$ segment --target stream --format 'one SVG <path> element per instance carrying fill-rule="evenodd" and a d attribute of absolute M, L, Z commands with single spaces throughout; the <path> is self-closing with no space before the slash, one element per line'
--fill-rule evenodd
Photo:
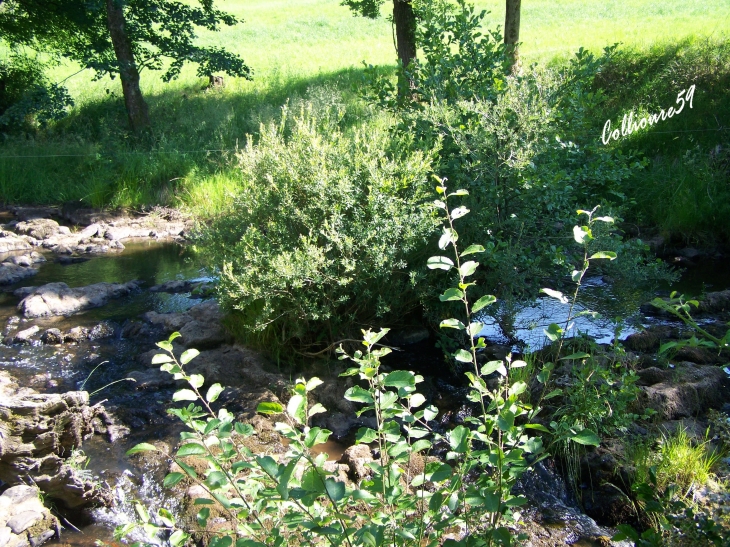
<path fill-rule="evenodd" d="M 123 283 L 136 279 L 143 281 L 140 289 L 100 307 L 70 316 L 34 319 L 31 323 L 43 329 L 55 328 L 65 331 L 80 326 L 102 334 L 97 338 L 56 345 L 0 345 L 0 368 L 9 372 L 20 384 L 42 392 L 89 391 L 92 404 L 103 401 L 132 432 L 118 442 L 110 443 L 97 434 L 81 447 L 87 459 L 85 470 L 113 489 L 115 504 L 110 509 L 94 509 L 67 526 L 61 538 L 47 545 L 90 547 L 99 539 L 111 544 L 113 528 L 134 518 L 132 498 L 144 499 L 153 510 L 163 506 L 175 510 L 175 500 L 166 497 L 160 486 L 165 469 L 138 469 L 123 453 L 138 442 L 155 440 L 175 446 L 180 429 L 165 413 L 173 389 L 139 391 L 127 377 L 128 373 L 142 368 L 136 357 L 154 348 L 155 340 L 148 336 L 130 334 L 129 325 L 146 312 L 184 312 L 202 301 L 189 293 L 149 292 L 150 287 L 174 280 L 207 280 L 206 273 L 196 267 L 184 246 L 174 243 L 126 243 L 124 252 L 89 256 L 77 263 L 61 264 L 49 253 L 38 274 L 0 291 L 0 326 L 15 325 L 19 298 L 12 294 L 17 288 L 61 281 L 73 288 L 103 281 Z M 646 293 L 637 289 L 615 290 L 612 285 L 598 278 L 588 281 L 581 294 L 578 309 L 591 308 L 606 318 L 594 321 L 582 317 L 573 330 L 587 333 L 601 343 L 609 343 L 619 331 L 622 338 L 657 319 L 643 317 L 637 309 L 646 299 Z M 500 320 L 486 316 L 483 334 L 493 343 L 510 344 L 518 339 L 523 348 L 538 349 L 546 342 L 542 330 L 551 322 L 564 322 L 567 307 L 550 298 L 540 298 L 516 310 L 500 310 Z M 591 520 L 580 512 L 556 469 L 543 464 L 523 487 L 537 492 L 542 512 L 556 511 L 555 522 Z M 397 358 L 401 365 L 435 377 L 433 382 L 457 413 L 464 392 L 443 376 L 443 360 L 430 341 L 417 344 Z M 726 260 L 690 269 L 676 289 L 690 293 L 730 288 L 730 263 Z M 341 456 L 344 445 L 335 442 L 321 448 L 335 461 Z M 502 330 L 505 315 L 510 317 L 514 335 L 509 339 Z M 587 546 L 594 544 L 576 538 L 570 544 Z M 614 317 L 627 319 L 619 326 Z M 9 255 L 0 254 L 0 263 Z M 21 319 L 21 326 L 32 321 Z"/>

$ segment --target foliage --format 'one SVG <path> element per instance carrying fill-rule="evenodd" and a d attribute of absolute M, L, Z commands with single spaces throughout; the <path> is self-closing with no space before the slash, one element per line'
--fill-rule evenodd
<path fill-rule="evenodd" d="M 221 71 L 234 75 L 248 77 L 251 71 L 238 56 L 217 47 L 204 47 L 195 43 L 196 27 L 216 32 L 221 24 L 231 26 L 237 23 L 236 18 L 215 8 L 213 0 L 202 0 L 192 5 L 172 0 L 118 0 L 124 11 L 126 32 L 131 42 L 135 60 L 139 69 L 165 70 L 162 79 L 167 81 L 178 77 L 185 61 L 198 64 L 198 75 L 205 76 Z M 3 38 L 10 43 L 28 45 L 69 58 L 96 72 L 96 77 L 118 74 L 121 62 L 114 53 L 107 25 L 106 0 L 90 0 L 83 2 L 71 0 L 57 0 L 51 3 L 35 0 L 5 0 L 0 16 L 0 26 L 3 30 Z"/>
<path fill-rule="evenodd" d="M 400 119 L 394 134 L 418 147 L 439 148 L 435 170 L 460 187 L 470 190 L 467 204 L 474 214 L 462 233 L 471 240 L 485 242 L 485 267 L 477 277 L 502 299 L 524 296 L 535 290 L 532 281 L 552 274 L 556 266 L 563 267 L 572 262 L 565 249 L 568 236 L 565 230 L 573 211 L 587 202 L 601 203 L 618 211 L 628 203 L 622 186 L 628 178 L 646 164 L 632 155 L 604 147 L 594 136 L 595 117 L 606 94 L 592 91 L 593 81 L 615 53 L 615 47 L 607 48 L 599 58 L 582 49 L 561 71 L 530 68 L 517 77 L 507 75 L 504 46 L 498 32 L 482 33 L 484 13 L 476 14 L 473 7 L 463 3 L 434 2 L 420 7 L 419 36 L 424 58 L 406 71 L 414 86 L 411 94 L 402 94 L 387 78 L 372 78 L 367 98 L 380 106 L 392 109 Z M 625 264 L 635 263 L 640 267 L 621 269 L 635 281 L 644 259 L 645 249 L 631 248 Z M 618 240 L 615 234 L 605 234 L 605 240 Z"/>
<path fill-rule="evenodd" d="M 695 444 L 681 428 L 675 435 L 662 437 L 659 452 L 655 454 L 646 448 L 639 450 L 633 449 L 637 467 L 637 474 L 632 489 L 638 507 L 649 519 L 651 526 L 641 533 L 628 524 L 618 525 L 619 533 L 614 536 L 614 540 L 630 539 L 639 547 L 648 547 L 672 545 L 724 545 L 727 530 L 723 530 L 707 512 L 693 503 L 690 491 L 709 481 L 711 467 L 720 459 L 719 453 L 711 453 L 707 442 Z"/>
<path fill-rule="evenodd" d="M 319 404 L 309 407 L 308 394 L 323 382 L 316 378 L 296 381 L 286 407 L 278 403 L 261 403 L 257 411 L 286 419 L 276 424 L 277 431 L 288 439 L 288 452 L 278 459 L 253 454 L 239 442 L 254 433 L 253 427 L 236 421 L 224 408 L 215 412 L 212 406 L 224 388 L 214 383 L 203 397 L 204 376 L 186 373 L 184 368 L 199 352 L 189 348 L 176 359 L 172 344 L 178 333 L 157 345 L 167 353 L 154 356 L 152 363 L 190 386 L 174 393 L 173 401 L 192 401 L 187 407 L 168 410 L 188 426 L 174 460 L 178 468 L 165 477 L 165 486 L 172 487 L 188 478 L 201 485 L 208 495 L 194 500 L 202 507 L 197 516 L 198 530 L 185 530 L 177 526 L 171 513 L 163 508 L 154 519 L 140 502 L 136 508 L 141 521 L 118 527 L 114 536 L 122 538 L 141 525 L 152 540 L 161 531 L 169 532 L 169 544 L 179 547 L 196 531 L 210 534 L 209 546 L 230 546 L 235 541 L 241 547 L 298 543 L 358 546 L 403 545 L 514 545 L 515 539 L 506 524 L 519 517 L 518 508 L 526 500 L 510 493 L 513 485 L 531 464 L 544 457 L 540 437 L 529 437 L 528 431 L 545 429 L 531 422 L 540 409 L 519 401 L 528 384 L 510 382 L 510 371 L 526 365 L 519 361 L 492 361 L 479 368 L 476 351 L 485 345 L 481 338 L 455 353 L 455 359 L 471 364 L 469 398 L 481 411 L 441 437 L 430 426 L 438 413 L 416 389 L 423 378 L 409 371 L 380 372 L 380 359 L 391 351 L 378 345 L 388 329 L 376 333 L 363 330 L 364 352 L 359 350 L 350 356 L 340 347 L 341 358 L 353 361 L 356 366 L 344 371 L 343 376 L 358 376 L 366 387 L 356 384 L 345 392 L 345 399 L 366 405 L 358 411 L 375 417 L 375 428 L 362 427 L 357 433 L 357 442 L 376 445 L 378 460 L 368 464 L 371 476 L 350 487 L 322 468 L 327 454 L 313 455 L 310 449 L 328 439 L 330 431 L 309 425 L 310 416 L 326 410 Z M 469 212 L 462 207 L 450 210 L 443 200 L 435 203 L 447 216 L 440 247 L 445 250 L 452 245 L 454 261 L 444 256 L 431 257 L 427 263 L 433 269 L 455 270 L 459 286 L 445 290 L 444 301 L 459 300 L 464 306 L 463 322 L 455 317 L 444 321 L 443 328 L 458 328 L 474 334 L 479 328 L 472 316 L 495 298 L 483 297 L 471 305 L 466 292 L 474 284 L 467 282 L 479 263 L 461 258 L 484 251 L 474 244 L 460 252 L 453 221 Z M 220 503 L 227 515 L 225 525 L 209 531 L 210 504 Z M 184 459 L 189 456 L 203 457 L 210 465 L 205 474 L 198 474 Z M 435 443 L 447 443 L 446 462 L 426 457 Z M 157 449 L 152 444 L 142 443 L 129 450 L 130 454 Z M 448 194 L 441 184 L 436 188 L 445 199 L 466 194 L 463 190 Z M 496 374 L 499 379 L 495 388 L 488 388 L 485 377 Z M 423 462 L 422 471 L 411 472 L 413 459 Z"/>
<path fill-rule="evenodd" d="M 665 353 L 671 350 L 677 350 L 683 347 L 703 347 L 715 350 L 719 353 L 723 351 L 727 351 L 730 347 L 730 328 L 722 338 L 713 335 L 699 325 L 692 317 L 690 313 L 691 306 L 698 308 L 700 303 L 696 300 L 685 300 L 684 295 L 677 296 L 677 292 L 673 291 L 668 299 L 661 298 L 657 297 L 650 303 L 655 307 L 681 320 L 688 326 L 694 330 L 701 338 L 694 334 L 689 339 L 677 341 L 672 341 L 662 344 L 659 350 L 659 354 Z"/>
<path fill-rule="evenodd" d="M 43 126 L 66 115 L 66 109 L 74 104 L 72 99 L 65 88 L 57 84 L 50 83 L 44 72 L 48 68 L 48 64 L 42 62 L 37 58 L 15 52 L 6 62 L 0 61 L 0 127 L 13 130 L 24 129 L 36 125 Z"/>
<path fill-rule="evenodd" d="M 234 313 L 244 336 L 264 336 L 274 344 L 291 345 L 308 352 L 334 348 L 334 342 L 383 320 L 395 325 L 421 306 L 418 290 L 426 244 L 436 224 L 425 198 L 425 183 L 430 167 L 429 155 L 393 145 L 386 128 L 371 124 L 349 133 L 340 127 L 341 114 L 336 107 L 315 109 L 311 103 L 292 113 L 285 108 L 281 123 L 262 126 L 257 144 L 250 136 L 239 156 L 242 182 L 228 212 L 215 219 L 198 240 L 198 247 L 211 265 L 220 269 L 220 295 L 222 304 Z"/>

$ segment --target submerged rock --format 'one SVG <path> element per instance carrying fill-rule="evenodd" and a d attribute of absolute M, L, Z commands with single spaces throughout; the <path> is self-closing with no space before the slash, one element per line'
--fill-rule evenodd
<path fill-rule="evenodd" d="M 168 333 L 176 331 L 180 332 L 182 342 L 187 348 L 210 349 L 218 347 L 230 340 L 230 336 L 226 333 L 221 324 L 223 316 L 216 300 L 207 300 L 191 308 L 185 313 L 169 313 L 161 314 L 153 311 L 145 313 L 143 317 L 148 323 L 160 326 Z"/>
<path fill-rule="evenodd" d="M 70 315 L 83 310 L 102 306 L 107 303 L 109 299 L 123 297 L 139 287 L 139 281 L 131 281 L 124 284 L 102 282 L 84 287 L 70 288 L 64 282 L 50 283 L 34 289 L 31 293 L 24 297 L 18 305 L 18 310 L 27 318 L 43 317 L 65 315 Z"/>
<path fill-rule="evenodd" d="M 0 285 L 8 285 L 16 283 L 22 280 L 35 275 L 38 273 L 38 269 L 28 266 L 20 265 L 9 262 L 4 262 L 0 264 Z"/>

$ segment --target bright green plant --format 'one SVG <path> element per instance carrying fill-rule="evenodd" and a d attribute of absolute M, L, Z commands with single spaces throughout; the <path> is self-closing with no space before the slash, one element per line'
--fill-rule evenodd
<path fill-rule="evenodd" d="M 262 126 L 257 143 L 251 137 L 239 155 L 242 181 L 228 211 L 214 220 L 201 236 L 198 247 L 210 265 L 220 270 L 219 297 L 222 305 L 232 313 L 233 330 L 251 344 L 256 342 L 268 348 L 285 347 L 309 354 L 335 349 L 338 340 L 354 338 L 361 328 L 383 323 L 397 325 L 420 308 L 426 244 L 437 226 L 428 204 L 426 183 L 431 161 L 427 154 L 394 147 L 385 124 L 371 123 L 351 134 L 340 126 L 342 112 L 336 106 L 317 109 L 310 103 L 297 112 L 283 111 L 281 123 Z"/>
<path fill-rule="evenodd" d="M 701 336 L 699 338 L 695 333 L 688 339 L 684 340 L 667 342 L 662 345 L 659 350 L 659 354 L 663 354 L 671 350 L 675 351 L 683 347 L 702 347 L 717 350 L 718 354 L 729 349 L 730 349 L 730 328 L 722 338 L 713 335 L 699 325 L 690 314 L 691 306 L 698 308 L 700 303 L 696 300 L 685 300 L 684 295 L 677 296 L 678 292 L 674 291 L 670 295 L 669 299 L 656 298 L 651 302 L 653 306 L 680 319 L 688 326 Z"/>
<path fill-rule="evenodd" d="M 365 350 L 349 355 L 340 347 L 341 358 L 356 363 L 342 375 L 359 377 L 365 386 L 355 385 L 344 394 L 348 400 L 366 405 L 358 412 L 373 414 L 376 427 L 359 429 L 356 442 L 376 445 L 378 459 L 369 464 L 370 476 L 356 484 L 345 484 L 323 468 L 327 455 L 313 455 L 311 449 L 329 438 L 330 431 L 309 425 L 311 415 L 325 410 L 319 403 L 309 407 L 308 394 L 322 382 L 316 378 L 296 380 L 287 406 L 274 402 L 259 404 L 259 412 L 283 417 L 275 429 L 288 440 L 288 452 L 277 459 L 253 454 L 242 441 L 255 432 L 252 426 L 238 422 L 223 408 L 216 411 L 213 406 L 224 387 L 215 383 L 203 394 L 204 376 L 186 373 L 184 367 L 199 354 L 192 348 L 175 357 L 172 344 L 178 333 L 157 345 L 167 353 L 156 355 L 152 362 L 190 386 L 174 393 L 173 401 L 191 401 L 187 407 L 168 410 L 188 427 L 181 435 L 183 443 L 172 458 L 178 468 L 165 477 L 165 486 L 172 487 L 186 479 L 201 485 L 207 494 L 193 502 L 200 506 L 195 527 L 179 527 L 169 511 L 162 508 L 154 518 L 140 502 L 136 507 L 141 522 L 118 527 L 116 537 L 126 536 L 140 524 L 151 538 L 164 531 L 174 547 L 182 546 L 194 533 L 203 534 L 212 547 L 260 547 L 292 544 L 366 546 L 513 545 L 516 541 L 507 525 L 519 517 L 518 509 L 526 500 L 511 493 L 512 485 L 532 464 L 545 456 L 540 437 L 529 437 L 528 431 L 548 431 L 531 421 L 540 410 L 520 400 L 527 382 L 510 382 L 510 372 L 526 365 L 521 360 L 491 361 L 479 367 L 476 351 L 484 347 L 483 339 L 474 337 L 482 327 L 472 316 L 495 299 L 484 295 L 472 305 L 466 295 L 478 263 L 464 258 L 484 251 L 477 244 L 460 251 L 454 221 L 468 213 L 464 207 L 449 209 L 447 199 L 465 195 L 464 190 L 448 194 L 441 183 L 436 189 L 444 198 L 435 203 L 445 214 L 445 225 L 439 246 L 444 250 L 451 246 L 454 258 L 435 256 L 428 259 L 428 266 L 455 274 L 458 283 L 444 292 L 442 300 L 462 303 L 464 322 L 455 318 L 445 319 L 441 325 L 468 333 L 468 348 L 455 351 L 454 358 L 474 368 L 467 373 L 471 387 L 468 397 L 479 411 L 441 438 L 428 426 L 438 413 L 416 389 L 423 378 L 409 371 L 380 372 L 380 359 L 391 350 L 378 344 L 387 331 L 363 331 Z M 213 503 L 223 508 L 227 525 L 210 530 L 208 523 Z M 435 441 L 447 443 L 446 462 L 427 456 Z M 209 467 L 203 474 L 194 470 L 187 457 L 203 458 Z M 144 442 L 129 450 L 130 454 L 158 449 Z M 490 388 L 485 379 L 492 374 L 500 379 Z M 422 471 L 413 471 L 412 462 L 422 460 Z"/>

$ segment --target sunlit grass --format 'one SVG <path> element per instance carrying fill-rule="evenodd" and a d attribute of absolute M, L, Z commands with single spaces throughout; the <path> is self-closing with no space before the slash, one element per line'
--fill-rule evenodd
<path fill-rule="evenodd" d="M 243 19 L 243 24 L 199 35 L 202 44 L 222 46 L 241 55 L 254 71 L 254 81 L 227 78 L 224 90 L 204 91 L 206 82 L 196 76 L 194 67 L 185 67 L 179 80 L 164 84 L 154 72 L 142 73 L 142 88 L 150 106 L 154 137 L 152 142 L 138 143 L 128 134 L 118 78 L 93 81 L 90 71 L 79 72 L 70 63 L 52 70 L 51 80 L 65 82 L 77 103 L 69 118 L 31 140 L 9 136 L 0 147 L 0 203 L 38 203 L 80 201 L 97 206 L 136 206 L 158 200 L 188 206 L 206 215 L 219 211 L 236 182 L 233 150 L 264 121 L 274 118 L 287 100 L 308 95 L 310 89 L 325 87 L 341 91 L 352 123 L 357 123 L 365 112 L 352 89 L 360 81 L 363 63 L 393 68 L 395 57 L 391 24 L 386 19 L 370 20 L 355 16 L 337 0 L 219 0 L 218 6 Z M 600 0 L 545 0 L 523 3 L 521 38 L 524 62 L 564 59 L 582 46 L 596 51 L 616 42 L 643 48 L 657 41 L 674 41 L 689 35 L 726 37 L 730 28 L 730 4 L 725 0 L 638 0 L 615 2 Z M 492 10 L 486 19 L 489 27 L 503 24 L 504 0 L 479 0 L 476 8 Z"/>

